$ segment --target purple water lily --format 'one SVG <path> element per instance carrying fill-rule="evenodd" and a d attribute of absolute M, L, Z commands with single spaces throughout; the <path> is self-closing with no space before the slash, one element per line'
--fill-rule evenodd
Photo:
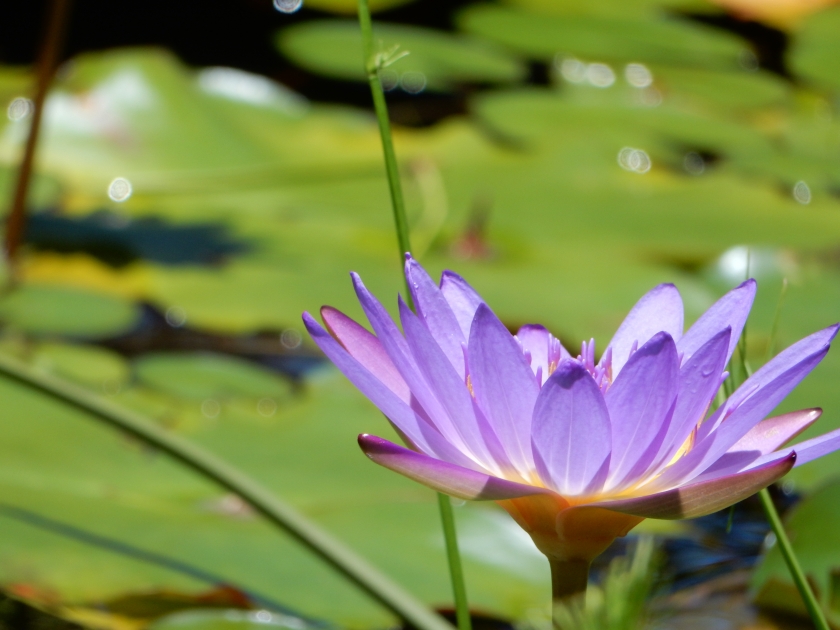
<path fill-rule="evenodd" d="M 556 598 L 584 588 L 589 563 L 618 536 L 623 536 L 644 518 L 691 518 L 720 510 L 771 484 L 793 468 L 840 448 L 840 429 L 784 449 L 785 444 L 818 419 L 821 409 L 809 409 L 764 419 L 825 356 L 839 326 L 831 326 L 795 343 L 758 370 L 709 416 L 755 296 L 755 281 L 744 282 L 719 300 L 683 333 L 683 307 L 679 291 L 671 284 L 657 285 L 634 306 L 596 363 L 594 340 L 583 344 L 579 355 L 573 357 L 545 327 L 528 324 L 512 335 L 477 293 L 457 274 L 446 271 L 437 285 L 416 261 L 407 255 L 405 271 L 417 313 L 398 301 L 402 332 L 356 274 L 352 275 L 356 292 L 375 334 L 329 306 L 320 310 L 327 331 L 306 312 L 302 319 L 316 343 L 347 377 L 384 413 L 409 448 L 372 435 L 359 435 L 360 446 L 371 460 L 439 491 L 459 498 L 497 500 L 529 534 L 551 563 Z"/>

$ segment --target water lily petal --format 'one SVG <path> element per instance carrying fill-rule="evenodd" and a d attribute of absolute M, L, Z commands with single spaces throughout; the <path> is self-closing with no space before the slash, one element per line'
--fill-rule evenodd
<path fill-rule="evenodd" d="M 394 425 L 411 443 L 424 452 L 466 466 L 476 467 L 474 463 L 456 449 L 430 424 L 385 384 L 353 357 L 308 313 L 303 313 L 303 323 L 317 345 L 338 368 Z"/>
<path fill-rule="evenodd" d="M 487 448 L 484 435 L 474 412 L 471 396 L 463 378 L 458 375 L 428 330 L 400 298 L 399 303 L 401 320 L 408 345 L 422 375 L 428 383 L 466 446 L 476 459 L 490 469 L 498 469 L 501 462 L 495 462 Z"/>
<path fill-rule="evenodd" d="M 386 385 L 406 403 L 410 403 L 411 393 L 409 387 L 376 337 L 362 326 L 336 309 L 325 305 L 321 310 L 321 316 L 328 330 L 355 359 Z"/>
<path fill-rule="evenodd" d="M 523 351 L 528 353 L 531 358 L 530 366 L 533 373 L 541 375 L 541 385 L 549 377 L 552 371 L 563 359 L 570 358 L 569 354 L 556 338 L 543 326 L 532 324 L 521 327 L 516 334 L 516 338 L 519 342 Z"/>
<path fill-rule="evenodd" d="M 748 497 L 779 479 L 793 467 L 796 459 L 796 453 L 790 453 L 778 457 L 774 460 L 759 467 L 737 473 L 697 482 L 661 492 L 644 496 L 595 503 L 594 505 L 627 514 L 649 518 L 668 519 L 694 518 L 716 512 Z"/>
<path fill-rule="evenodd" d="M 840 428 L 836 430 L 797 444 L 789 448 L 797 454 L 796 466 L 804 464 L 840 449 Z"/>
<path fill-rule="evenodd" d="M 531 424 L 535 402 L 540 391 L 530 367 L 519 345 L 502 323 L 485 304 L 478 306 L 472 326 L 467 351 L 472 391 L 479 406 L 498 436 L 514 466 L 524 475 L 534 468 L 531 447 Z"/>
<path fill-rule="evenodd" d="M 830 343 L 837 334 L 840 324 L 836 324 L 817 332 L 793 344 L 777 355 L 746 380 L 726 401 L 711 419 L 703 424 L 698 435 L 701 440 L 717 429 L 720 423 L 748 399 L 762 391 L 765 386 L 787 370 L 792 365 L 814 354 L 828 349 Z"/>
<path fill-rule="evenodd" d="M 765 419 L 756 425 L 752 429 L 730 448 L 728 452 L 747 451 L 756 451 L 763 455 L 775 451 L 801 433 L 817 420 L 822 415 L 822 409 L 817 408 L 796 411 Z"/>
<path fill-rule="evenodd" d="M 562 495 L 580 494 L 590 490 L 597 478 L 605 476 L 611 444 L 610 416 L 599 388 L 585 367 L 575 360 L 568 360 L 561 363 L 542 388 L 534 408 L 532 434 L 535 465 L 543 481 Z"/>
<path fill-rule="evenodd" d="M 703 346 L 707 343 L 709 339 L 727 327 L 732 330 L 727 355 L 727 364 L 739 340 L 748 316 L 756 293 L 756 285 L 755 280 L 749 279 L 727 293 L 711 306 L 689 329 L 677 344 L 677 349 L 683 356 L 684 362 Z"/>
<path fill-rule="evenodd" d="M 828 351 L 830 345 L 826 344 L 823 348 L 802 359 L 781 373 L 773 372 L 777 375 L 769 382 L 760 383 L 758 388 L 739 406 L 728 415 L 724 416 L 717 429 L 698 442 L 690 452 L 663 473 L 657 480 L 656 484 L 680 485 L 702 473 L 720 458 L 781 402 L 794 387 L 818 365 Z M 704 424 L 713 421 L 709 419 Z"/>
<path fill-rule="evenodd" d="M 674 341 L 667 332 L 659 332 L 637 350 L 631 357 L 604 396 L 612 429 L 612 451 L 608 485 L 613 486 L 621 485 L 631 472 L 638 473 L 638 467 L 646 469 L 659 451 L 660 444 L 655 442 L 657 437 L 663 438 L 663 424 L 668 418 L 676 399 L 679 373 L 679 361 Z"/>
<path fill-rule="evenodd" d="M 408 343 L 379 301 L 368 291 L 358 274 L 351 274 L 359 301 L 379 340 L 403 378 L 409 385 L 413 398 L 412 407 L 425 414 L 442 435 L 461 451 L 465 452 L 469 451 L 451 417 L 436 396 L 433 390 L 421 372 L 409 348 Z"/>
<path fill-rule="evenodd" d="M 376 463 L 408 477 L 435 490 L 458 498 L 470 500 L 503 500 L 544 493 L 549 493 L 546 489 L 510 481 L 453 464 L 404 448 L 378 437 L 362 433 L 358 439 L 360 446 L 367 456 Z"/>
<path fill-rule="evenodd" d="M 464 357 L 462 347 L 467 338 L 462 332 L 460 325 L 447 301 L 438 286 L 426 272 L 410 255 L 406 253 L 405 272 L 407 281 L 414 303 L 418 315 L 459 375 L 463 379 L 465 375 Z"/>
<path fill-rule="evenodd" d="M 680 294 L 673 284 L 661 284 L 650 291 L 639 300 L 626 317 L 607 347 L 612 350 L 612 370 L 614 379 L 628 360 L 631 349 L 636 342 L 640 347 L 655 334 L 661 331 L 667 332 L 675 341 L 681 339 L 683 328 L 683 306 Z"/>
<path fill-rule="evenodd" d="M 441 276 L 440 290 L 456 317 L 465 339 L 469 338 L 472 323 L 478 306 L 484 302 L 478 293 L 459 275 L 446 269 Z"/>
<path fill-rule="evenodd" d="M 655 461 L 659 467 L 668 464 L 683 446 L 698 424 L 704 417 L 712 400 L 720 386 L 721 375 L 727 359 L 731 330 L 727 327 L 708 340 L 691 358 L 684 362 L 679 371 L 677 401 L 672 421 L 669 425 L 667 432 Z"/>

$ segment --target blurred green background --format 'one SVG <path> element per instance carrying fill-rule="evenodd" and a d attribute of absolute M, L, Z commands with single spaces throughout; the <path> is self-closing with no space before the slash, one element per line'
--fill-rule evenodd
<path fill-rule="evenodd" d="M 304 334 L 299 315 L 329 303 L 360 319 L 347 272 L 356 270 L 390 309 L 402 284 L 377 129 L 368 103 L 352 0 L 307 0 L 301 12 L 285 15 L 265 2 L 273 24 L 265 45 L 310 98 L 252 69 L 190 65 L 162 46 L 124 47 L 76 53 L 60 67 L 46 103 L 19 286 L 0 299 L 0 350 L 99 393 L 207 447 L 252 474 L 433 606 L 451 601 L 434 493 L 366 462 L 354 442 L 358 432 L 392 435 L 383 417 L 320 356 Z M 468 278 L 510 327 L 543 322 L 571 349 L 593 336 L 602 349 L 630 306 L 657 282 L 677 283 L 690 321 L 749 273 L 759 280 L 759 295 L 747 330 L 750 363 L 840 319 L 840 9 L 803 2 L 757 5 L 695 0 L 540 0 L 431 4 L 423 22 L 424 0 L 378 2 L 378 45 L 411 53 L 381 73 L 397 125 L 394 133 L 412 227 L 414 254 L 433 274 L 450 267 Z M 95 627 L 140 628 L 159 615 L 161 592 L 195 596 L 223 582 L 261 602 L 352 627 L 384 627 L 394 620 L 305 551 L 263 523 L 245 506 L 171 461 L 75 412 L 0 379 L 0 585 L 6 592 Z M 522 530 L 492 504 L 470 504 L 456 510 L 471 602 L 477 609 L 516 621 L 545 613 L 548 595 L 548 567 Z M 9 199 L 31 116 L 32 68 L 11 62 L 0 67 L 0 101 L 8 108 L 0 128 L 0 199 Z M 783 410 L 822 405 L 824 416 L 805 438 L 840 426 L 840 357 L 833 353 L 783 405 Z M 831 483 L 840 463 L 834 454 L 793 472 L 785 488 L 806 494 Z M 814 575 L 825 586 L 840 561 L 840 546 L 814 553 Z M 771 554 L 754 586 L 787 580 L 780 561 Z M 775 341 L 769 335 L 784 279 L 789 285 Z M 150 627 L 214 628 L 205 620 L 164 621 Z M 803 521 L 819 534 L 833 529 L 831 513 Z"/>

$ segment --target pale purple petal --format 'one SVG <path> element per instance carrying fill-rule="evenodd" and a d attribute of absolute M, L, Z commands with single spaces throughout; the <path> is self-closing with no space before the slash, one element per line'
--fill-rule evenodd
<path fill-rule="evenodd" d="M 604 396 L 612 428 L 612 452 L 608 485 L 619 485 L 627 478 L 629 473 L 640 466 L 646 468 L 659 451 L 660 445 L 656 440 L 657 436 L 665 437 L 662 431 L 664 422 L 669 419 L 676 398 L 679 373 L 679 362 L 674 341 L 667 332 L 659 332 L 633 354 Z"/>
<path fill-rule="evenodd" d="M 840 429 L 836 429 L 827 433 L 780 450 L 763 455 L 757 458 L 751 467 L 762 464 L 769 459 L 781 455 L 788 455 L 792 453 L 796 453 L 797 459 L 795 466 L 799 466 L 840 449 Z"/>
<path fill-rule="evenodd" d="M 751 376 L 731 395 L 716 413 L 715 417 L 704 424 L 698 436 L 703 439 L 718 427 L 723 418 L 727 417 L 736 408 L 749 398 L 753 396 L 767 384 L 784 372 L 792 365 L 818 352 L 828 349 L 830 343 L 837 333 L 840 324 L 836 324 L 817 332 L 793 344 L 774 357 Z"/>
<path fill-rule="evenodd" d="M 531 359 L 530 363 L 532 372 L 536 375 L 540 374 L 543 383 L 563 359 L 570 358 L 569 354 L 556 338 L 543 326 L 532 324 L 521 327 L 516 334 L 516 338 L 522 346 L 522 350 L 529 355 Z"/>
<path fill-rule="evenodd" d="M 542 388 L 535 407 L 532 432 L 535 464 L 538 472 L 545 483 L 563 495 L 581 494 L 592 490 L 593 481 L 606 471 L 611 444 L 610 416 L 599 388 L 585 367 L 575 360 L 565 360 L 555 371 Z"/>
<path fill-rule="evenodd" d="M 728 415 L 724 415 L 717 429 L 695 444 L 694 448 L 680 460 L 666 470 L 658 480 L 656 484 L 678 485 L 690 480 L 708 468 L 773 410 L 802 379 L 815 368 L 828 352 L 829 347 L 827 343 L 823 348 L 804 358 L 781 373 L 773 370 L 775 377 L 772 381 L 760 383 L 758 389 Z M 752 377 L 758 376 L 760 371 Z M 748 380 L 742 387 L 748 384 Z"/>
<path fill-rule="evenodd" d="M 612 374 L 614 379 L 628 360 L 634 342 L 641 346 L 657 333 L 662 331 L 667 332 L 676 342 L 681 338 L 683 330 L 683 305 L 679 292 L 673 284 L 660 284 L 643 296 L 630 311 L 608 345 L 612 352 Z"/>
<path fill-rule="evenodd" d="M 700 421 L 704 418 L 711 402 L 719 388 L 722 372 L 725 365 L 731 330 L 727 327 L 708 340 L 688 361 L 684 361 L 679 372 L 677 400 L 673 417 L 656 460 L 658 465 L 667 465 L 682 447 Z"/>
<path fill-rule="evenodd" d="M 693 518 L 703 516 L 723 509 L 748 497 L 779 479 L 791 469 L 796 459 L 796 455 L 792 453 L 759 467 L 725 476 L 694 483 L 651 495 L 594 503 L 590 505 L 646 518 L 673 519 Z"/>
<path fill-rule="evenodd" d="M 427 416 L 440 433 L 456 447 L 464 452 L 469 452 L 450 416 L 437 398 L 432 388 L 420 371 L 405 339 L 384 308 L 379 302 L 366 288 L 358 275 L 353 272 L 352 277 L 355 289 L 361 305 L 383 347 L 410 388 L 413 397 L 412 406 L 418 406 Z"/>
<path fill-rule="evenodd" d="M 500 468 L 501 462 L 495 462 L 487 449 L 486 439 L 474 413 L 472 399 L 464 379 L 458 375 L 428 330 L 401 299 L 399 303 L 401 320 L 409 347 L 422 376 L 426 379 L 459 435 L 463 443 L 476 460 L 482 463 L 491 470 Z M 500 439 L 505 444 L 505 438 Z"/>
<path fill-rule="evenodd" d="M 325 330 L 307 313 L 303 313 L 303 322 L 315 342 L 340 371 L 393 423 L 397 430 L 419 449 L 429 454 L 461 465 L 475 467 L 475 464 L 448 442 L 440 433 L 413 410 L 390 389 L 353 357 Z"/>
<path fill-rule="evenodd" d="M 816 408 L 796 411 L 765 419 L 755 426 L 734 445 L 727 452 L 746 451 L 756 451 L 763 455 L 775 451 L 804 431 L 816 421 L 822 413 L 822 409 Z"/>
<path fill-rule="evenodd" d="M 440 492 L 459 498 L 469 500 L 504 500 L 537 494 L 548 493 L 546 489 L 510 481 L 479 472 L 424 455 L 399 446 L 376 436 L 364 434 L 359 436 L 359 445 L 370 459 L 381 465 Z"/>
<path fill-rule="evenodd" d="M 469 338 L 472 322 L 479 305 L 485 303 L 479 295 L 461 276 L 447 269 L 442 275 L 440 286 L 441 292 L 455 315 L 465 339 Z"/>
<path fill-rule="evenodd" d="M 830 432 L 794 445 L 791 449 L 796 453 L 797 457 L 796 466 L 804 464 L 818 458 L 836 451 L 840 448 L 840 428 Z"/>
<path fill-rule="evenodd" d="M 467 352 L 472 390 L 478 405 L 498 436 L 514 466 L 523 474 L 533 469 L 533 458 L 531 450 L 531 422 L 539 387 L 520 347 L 514 338 L 487 306 L 482 304 L 478 308 L 472 325 Z"/>
<path fill-rule="evenodd" d="M 425 271 L 410 255 L 406 253 L 405 271 L 407 283 L 418 315 L 459 375 L 463 381 L 465 375 L 464 358 L 462 348 L 468 338 L 463 333 L 453 312 L 438 286 Z"/>
<path fill-rule="evenodd" d="M 677 348 L 686 360 L 707 343 L 709 339 L 727 327 L 732 330 L 727 355 L 727 363 L 735 349 L 748 316 L 756 293 L 756 285 L 755 280 L 749 279 L 727 293 L 711 306 L 689 329 L 677 344 Z"/>
<path fill-rule="evenodd" d="M 325 305 L 321 310 L 321 316 L 328 330 L 355 359 L 386 385 L 406 403 L 410 403 L 411 393 L 409 387 L 404 380 L 377 338 L 363 327 L 336 309 Z"/>

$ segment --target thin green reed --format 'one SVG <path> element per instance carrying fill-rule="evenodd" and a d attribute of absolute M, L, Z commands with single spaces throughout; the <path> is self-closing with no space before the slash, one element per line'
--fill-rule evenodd
<path fill-rule="evenodd" d="M 762 489 L 758 494 L 761 504 L 775 537 L 780 550 L 793 580 L 802 598 L 808 612 L 817 630 L 831 630 L 822 609 L 806 577 L 796 556 L 774 503 L 768 489 Z M 752 373 L 746 358 L 747 342 L 745 325 L 740 337 L 738 346 L 740 365 L 740 370 L 737 376 L 733 375 L 731 386 L 733 390 L 740 386 Z M 769 361 L 775 341 L 782 306 L 787 290 L 787 279 L 784 279 L 780 296 L 776 308 L 768 346 L 767 357 Z M 747 277 L 749 277 L 749 253 L 747 259 Z"/>
<path fill-rule="evenodd" d="M 411 251 L 409 231 L 396 156 L 394 149 L 386 101 L 379 75 L 379 71 L 406 55 L 407 51 L 400 51 L 395 47 L 387 51 L 377 51 L 374 44 L 372 24 L 367 0 L 358 0 L 358 13 L 362 37 L 365 69 L 370 87 L 381 138 L 399 250 L 399 258 L 401 267 L 405 254 Z M 459 630 L 471 630 L 471 623 L 451 501 L 448 496 L 438 493 L 438 499 L 450 574 L 455 602 L 457 623 Z M 412 307 L 411 292 L 406 281 L 406 300 Z"/>

